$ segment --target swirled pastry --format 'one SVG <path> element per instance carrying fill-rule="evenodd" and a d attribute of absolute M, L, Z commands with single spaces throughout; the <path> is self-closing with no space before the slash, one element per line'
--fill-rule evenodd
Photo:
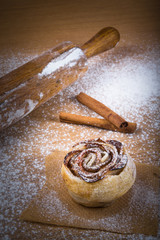
<path fill-rule="evenodd" d="M 136 176 L 136 168 L 134 162 L 126 151 L 124 146 L 121 142 L 114 140 L 110 140 L 104 141 L 98 138 L 99 139 L 89 140 L 75 144 L 72 150 L 65 156 L 61 172 L 65 183 L 72 198 L 77 202 L 85 206 L 92 207 L 107 206 L 112 202 L 126 193 L 131 187 L 134 183 Z"/>

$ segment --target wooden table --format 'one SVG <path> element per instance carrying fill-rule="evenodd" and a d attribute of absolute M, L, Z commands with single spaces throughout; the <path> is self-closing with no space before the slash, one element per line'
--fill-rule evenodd
<path fill-rule="evenodd" d="M 118 234 L 94 230 L 84 230 L 22 222 L 18 218 L 19 215 L 29 202 L 38 192 L 42 187 L 45 182 L 44 158 L 55 149 L 68 150 L 73 143 L 85 138 L 103 137 L 116 138 L 126 143 L 130 153 L 136 160 L 157 165 L 158 165 L 159 149 L 159 140 L 158 127 L 154 126 L 159 123 L 159 112 L 157 107 L 154 112 L 155 125 L 151 126 L 153 116 L 145 110 L 143 115 L 143 108 L 141 118 L 138 119 L 139 113 L 134 117 L 134 110 L 130 120 L 138 121 L 139 130 L 133 135 L 127 135 L 119 133 L 109 132 L 105 130 L 82 126 L 68 125 L 60 123 L 58 117 L 60 111 L 71 111 L 75 113 L 88 114 L 95 116 L 91 111 L 79 105 L 74 98 L 78 90 L 75 85 L 68 88 L 19 122 L 0 133 L 0 141 L 1 193 L 0 198 L 2 209 L 0 216 L 2 229 L 1 234 L 3 239 L 119 239 L 124 236 Z M 160 2 L 157 0 L 150 1 L 146 0 L 135 1 L 129 0 L 118 1 L 118 0 L 109 1 L 101 0 L 97 1 L 93 0 L 79 0 L 75 1 L 71 0 L 40 1 L 24 0 L 2 0 L 0 6 L 0 75 L 3 75 L 52 47 L 63 41 L 71 41 L 80 46 L 89 39 L 102 28 L 108 26 L 112 26 L 118 29 L 121 35 L 121 40 L 117 47 L 109 52 L 89 60 L 89 74 L 83 77 L 82 82 L 85 86 L 84 89 L 92 89 L 92 84 L 85 85 L 88 80 L 92 70 L 93 65 L 99 68 L 101 64 L 113 69 L 113 64 L 121 63 L 121 59 L 132 58 L 139 60 L 145 56 L 147 61 L 146 51 L 154 54 L 150 59 L 156 59 L 157 74 L 156 77 L 158 79 L 159 70 L 157 62 L 159 50 L 160 36 L 160 20 L 159 16 L 160 8 Z M 140 235 L 126 235 L 124 239 L 139 239 Z M 141 235 L 141 240 L 146 236 Z M 77 84 L 80 85 L 80 79 Z M 153 145 L 151 149 L 150 144 Z"/>

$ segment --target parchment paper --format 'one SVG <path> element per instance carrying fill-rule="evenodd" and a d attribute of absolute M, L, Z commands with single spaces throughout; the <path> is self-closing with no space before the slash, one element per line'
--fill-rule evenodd
<path fill-rule="evenodd" d="M 158 201 L 159 179 L 160 172 L 158 167 L 145 164 L 136 163 L 137 173 L 136 181 L 132 188 L 122 197 L 114 202 L 111 206 L 104 208 L 87 208 L 76 203 L 71 199 L 63 182 L 60 171 L 63 160 L 66 153 L 65 152 L 55 151 L 46 158 L 46 183 L 42 189 L 23 212 L 20 218 L 28 221 L 59 225 L 62 226 L 67 226 L 79 228 L 94 229 L 104 230 L 112 232 L 131 234 L 136 233 L 156 236 L 158 229 Z"/>

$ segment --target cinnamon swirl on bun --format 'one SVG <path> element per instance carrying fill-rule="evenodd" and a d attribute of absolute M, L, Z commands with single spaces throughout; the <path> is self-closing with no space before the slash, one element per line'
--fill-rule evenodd
<path fill-rule="evenodd" d="M 100 207 L 108 205 L 118 198 L 125 194 L 131 187 L 134 183 L 136 176 L 136 169 L 135 165 L 133 161 L 126 151 L 124 146 L 121 142 L 114 140 L 110 140 L 104 141 L 101 139 L 96 139 L 92 140 L 89 140 L 75 144 L 70 152 L 65 156 L 64 161 L 62 167 L 61 173 L 70 195 L 76 202 L 89 207 Z"/>

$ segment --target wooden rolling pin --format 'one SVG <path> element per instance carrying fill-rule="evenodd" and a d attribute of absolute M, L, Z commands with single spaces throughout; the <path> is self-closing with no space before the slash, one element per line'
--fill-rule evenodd
<path fill-rule="evenodd" d="M 0 78 L 0 131 L 21 119 L 39 106 L 47 101 L 58 93 L 59 91 L 64 89 L 71 84 L 87 70 L 87 59 L 93 56 L 101 53 L 114 47 L 120 39 L 120 34 L 114 27 L 106 27 L 100 31 L 80 48 L 69 42 L 65 42 L 51 49 L 38 57 Z"/>

